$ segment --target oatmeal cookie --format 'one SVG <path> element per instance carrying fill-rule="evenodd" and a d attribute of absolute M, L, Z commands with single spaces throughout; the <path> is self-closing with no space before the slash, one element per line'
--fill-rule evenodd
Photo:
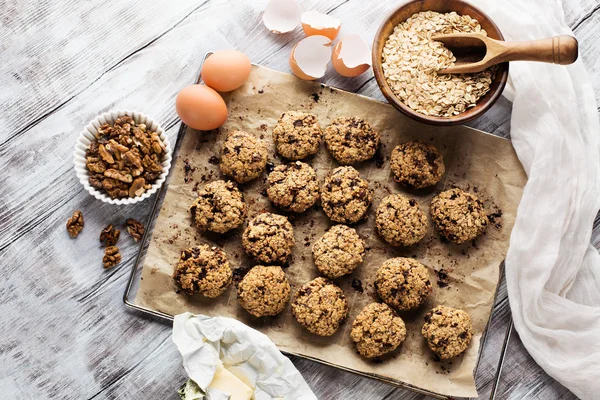
<path fill-rule="evenodd" d="M 242 244 L 247 254 L 257 261 L 266 264 L 284 264 L 287 258 L 291 253 L 295 242 L 293 228 L 290 222 L 283 216 L 270 213 L 263 213 L 256 216 L 248 225 L 242 236 Z"/>
<path fill-rule="evenodd" d="M 202 232 L 208 231 L 222 234 L 236 228 L 242 224 L 246 216 L 247 208 L 242 194 L 234 182 L 218 180 L 205 185 L 198 194 L 198 197 L 189 208 L 195 226 Z"/>
<path fill-rule="evenodd" d="M 468 347 L 471 341 L 473 334 L 473 328 L 469 314 L 463 310 L 441 305 L 431 310 L 425 317 L 425 323 L 422 328 L 421 333 L 427 341 L 429 348 L 441 359 L 448 359 L 456 356 L 464 352 Z"/>
<path fill-rule="evenodd" d="M 173 274 L 173 278 L 185 293 L 191 295 L 199 293 L 209 298 L 214 298 L 222 294 L 229 286 L 232 282 L 232 272 L 225 252 L 218 247 L 201 244 L 201 245 L 183 250 L 178 263 Z"/>
<path fill-rule="evenodd" d="M 322 131 L 315 115 L 298 111 L 289 111 L 282 114 L 282 115 L 273 131 L 273 138 L 278 153 L 289 160 L 300 160 L 317 153 L 322 139 Z"/>
<path fill-rule="evenodd" d="M 376 210 L 376 227 L 378 232 L 385 241 L 394 246 L 410 246 L 420 241 L 427 234 L 427 217 L 420 209 L 418 204 L 414 199 L 410 199 L 400 194 L 395 194 L 384 197 Z"/>
<path fill-rule="evenodd" d="M 320 273 L 331 279 L 334 279 L 350 273 L 359 265 L 363 262 L 363 258 L 365 254 L 365 244 L 362 238 L 357 234 L 356 230 L 345 225 L 335 225 L 314 243 L 312 250 L 315 263 Z"/>
<path fill-rule="evenodd" d="M 376 279 L 374 283 L 375 288 L 380 298 L 389 305 L 401 311 L 408 311 L 416 308 L 423 304 L 428 296 L 432 291 L 432 286 L 429 279 L 429 274 L 427 268 L 415 259 L 398 257 L 386 260 L 378 270 L 376 274 Z"/>
<path fill-rule="evenodd" d="M 399 145 L 395 147 L 391 155 L 390 164 L 395 181 L 400 183 L 410 188 L 415 188 L 419 189 L 435 185 L 440 181 L 445 172 L 445 167 L 442 155 L 439 152 L 433 145 L 418 141 L 411 141 Z"/>
<path fill-rule="evenodd" d="M 263 141 L 244 131 L 232 131 L 228 135 L 222 146 L 221 151 L 220 169 L 223 174 L 231 177 L 238 183 L 244 183 L 252 180 L 258 177 L 265 169 L 267 161 L 267 146 Z"/>
<path fill-rule="evenodd" d="M 316 172 L 310 165 L 299 161 L 293 163 L 277 165 L 268 176 L 268 185 L 267 194 L 269 199 L 275 206 L 285 210 L 297 213 L 301 213 L 314 205 L 319 196 L 319 187 Z"/>
<path fill-rule="evenodd" d="M 386 304 L 376 303 L 372 303 L 363 308 L 353 323 L 350 337 L 355 344 L 359 353 L 366 358 L 378 357 L 393 351 L 405 340 L 407 331 L 403 320 L 397 315 L 395 311 Z"/>
<path fill-rule="evenodd" d="M 335 169 L 329 173 L 325 179 L 321 191 L 321 200 L 323 209 L 326 214 L 332 221 L 341 223 L 352 224 L 358 222 L 366 215 L 367 211 L 371 204 L 373 195 L 373 191 L 369 186 L 368 181 L 360 177 L 359 172 L 352 167 L 347 166 L 343 166 Z"/>
<path fill-rule="evenodd" d="M 293 315 L 299 323 L 312 333 L 321 336 L 330 336 L 334 334 L 347 316 L 348 310 L 348 302 L 342 290 L 332 282 L 322 277 L 318 277 L 300 287 L 296 293 L 291 306 Z"/>
<path fill-rule="evenodd" d="M 341 117 L 336 119 L 324 130 L 324 139 L 327 149 L 331 154 L 340 164 L 345 165 L 353 164 L 367 160 L 374 156 L 380 141 L 380 133 L 369 125 L 365 120 L 355 117 Z"/>
<path fill-rule="evenodd" d="M 450 241 L 460 244 L 474 239 L 485 232 L 489 221 L 482 203 L 477 196 L 466 192 L 458 188 L 454 188 L 443 192 L 439 194 L 432 200 L 430 210 L 432 218 L 438 232 Z"/>
<path fill-rule="evenodd" d="M 278 266 L 254 266 L 243 278 L 238 287 L 237 297 L 240 304 L 243 308 L 251 314 L 257 317 L 268 316 L 274 316 L 280 313 L 284 309 L 290 298 L 290 285 L 283 270 Z"/>

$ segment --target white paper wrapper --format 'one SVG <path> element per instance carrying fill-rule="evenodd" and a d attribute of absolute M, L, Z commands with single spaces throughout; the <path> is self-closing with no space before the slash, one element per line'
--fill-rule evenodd
<path fill-rule="evenodd" d="M 266 400 L 284 398 L 288 400 L 310 400 L 316 398 L 302 376 L 287 357 L 282 354 L 267 336 L 234 319 L 223 317 L 211 317 L 189 313 L 175 315 L 173 327 L 173 340 L 183 357 L 183 365 L 190 378 L 196 382 L 207 394 L 206 399 L 228 399 L 222 392 L 208 388 L 220 364 L 254 390 L 254 400 Z"/>

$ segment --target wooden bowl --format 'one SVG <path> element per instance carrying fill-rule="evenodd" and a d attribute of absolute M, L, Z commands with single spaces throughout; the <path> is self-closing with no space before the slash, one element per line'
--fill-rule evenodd
<path fill-rule="evenodd" d="M 468 15 L 476 19 L 491 38 L 505 40 L 497 25 L 484 13 L 473 5 L 460 0 L 412 0 L 399 7 L 386 18 L 379 28 L 374 40 L 372 48 L 372 61 L 375 78 L 385 98 L 395 107 L 409 117 L 420 122 L 432 125 L 445 126 L 462 124 L 480 116 L 488 110 L 501 96 L 508 78 L 508 63 L 499 64 L 498 69 L 487 93 L 479 99 L 475 106 L 458 115 L 451 117 L 440 117 L 424 115 L 413 110 L 402 102 L 393 92 L 386 81 L 382 67 L 382 52 L 386 41 L 397 25 L 403 22 L 414 14 L 423 11 L 433 11 L 444 13 L 454 11 L 460 15 Z"/>

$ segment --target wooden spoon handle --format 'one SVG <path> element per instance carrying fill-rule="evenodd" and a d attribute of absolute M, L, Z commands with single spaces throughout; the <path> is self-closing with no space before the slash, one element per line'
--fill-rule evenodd
<path fill-rule="evenodd" d="M 503 42 L 504 50 L 503 54 L 499 55 L 497 63 L 509 61 L 535 61 L 565 65 L 574 63 L 578 57 L 578 43 L 575 37 L 565 35 L 561 35 L 546 39 L 532 41 L 516 42 Z"/>

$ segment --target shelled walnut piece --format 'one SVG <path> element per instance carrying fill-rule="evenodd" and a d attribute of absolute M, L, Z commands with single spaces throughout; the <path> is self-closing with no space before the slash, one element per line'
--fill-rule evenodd
<path fill-rule="evenodd" d="M 126 224 L 127 230 L 130 235 L 136 243 L 143 237 L 145 230 L 143 224 L 136 220 L 132 218 L 130 218 L 126 220 Z"/>
<path fill-rule="evenodd" d="M 119 240 L 120 234 L 120 230 L 116 229 L 112 224 L 110 224 L 104 228 L 100 235 L 99 239 L 101 243 L 106 244 L 106 246 L 115 246 Z"/>
<path fill-rule="evenodd" d="M 121 260 L 121 256 L 119 252 L 119 248 L 116 246 L 107 246 L 105 249 L 105 253 L 102 260 L 104 268 L 108 269 L 113 267 L 120 263 Z"/>
<path fill-rule="evenodd" d="M 68 232 L 71 238 L 76 238 L 83 228 L 84 226 L 84 221 L 83 216 L 80 210 L 76 210 L 68 220 L 66 226 Z"/>
<path fill-rule="evenodd" d="M 119 252 L 119 249 L 116 245 L 119 239 L 120 235 L 120 230 L 116 229 L 112 224 L 110 224 L 104 228 L 100 234 L 99 239 L 102 245 L 106 245 L 105 252 L 102 260 L 104 268 L 108 269 L 113 267 L 120 263 L 121 259 L 121 256 Z"/>
<path fill-rule="evenodd" d="M 115 121 L 114 125 L 104 124 L 98 129 L 97 138 L 90 145 L 86 153 L 87 165 L 90 174 L 89 181 L 92 186 L 98 189 L 103 190 L 112 198 L 136 197 L 142 195 L 146 190 L 150 189 L 163 170 L 161 162 L 166 152 L 166 148 L 156 132 L 148 130 L 145 124 L 137 124 L 130 116 L 121 116 Z"/>

